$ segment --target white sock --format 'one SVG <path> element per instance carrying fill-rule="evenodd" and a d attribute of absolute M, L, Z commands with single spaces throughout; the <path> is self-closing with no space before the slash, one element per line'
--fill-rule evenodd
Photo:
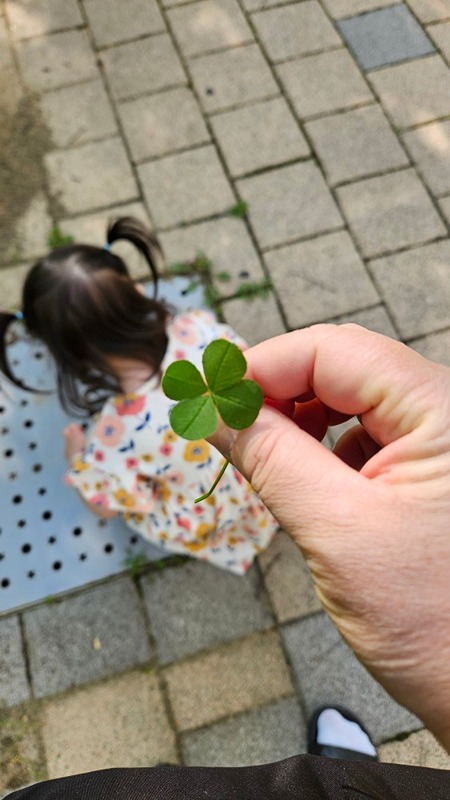
<path fill-rule="evenodd" d="M 335 709 L 330 708 L 324 710 L 319 716 L 317 724 L 317 741 L 319 744 L 340 747 L 369 755 L 376 755 L 376 750 L 372 744 L 367 734 L 361 729 L 357 723 L 348 720 L 344 717 Z"/>

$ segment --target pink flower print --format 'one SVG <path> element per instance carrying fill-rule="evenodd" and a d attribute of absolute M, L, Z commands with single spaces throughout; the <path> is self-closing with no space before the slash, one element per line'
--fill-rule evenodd
<path fill-rule="evenodd" d="M 108 507 L 108 499 L 106 495 L 99 493 L 95 495 L 94 495 L 89 498 L 89 502 L 97 506 L 100 506 L 106 508 Z"/>
<path fill-rule="evenodd" d="M 174 359 L 177 360 L 183 360 L 187 358 L 187 355 L 185 351 L 178 349 L 174 351 Z"/>
<path fill-rule="evenodd" d="M 160 453 L 165 456 L 169 456 L 172 454 L 173 448 L 171 444 L 165 443 L 159 448 Z"/>
<path fill-rule="evenodd" d="M 93 430 L 93 434 L 104 446 L 111 447 L 116 447 L 120 440 L 125 429 L 125 426 L 122 420 L 112 415 L 104 415 L 95 426 Z"/>
<path fill-rule="evenodd" d="M 146 400 L 145 396 L 130 393 L 119 398 L 116 398 L 112 401 L 118 415 L 121 416 L 135 415 L 140 413 L 144 408 Z"/>
<path fill-rule="evenodd" d="M 139 464 L 138 459 L 133 457 L 130 457 L 126 459 L 126 465 L 127 469 L 134 470 L 132 469 L 137 469 L 137 468 Z"/>
<path fill-rule="evenodd" d="M 104 453 L 100 450 L 96 450 L 94 453 L 94 459 L 99 462 L 103 461 L 105 457 Z"/>
<path fill-rule="evenodd" d="M 185 344 L 192 345 L 197 343 L 197 335 L 193 322 L 189 317 L 183 316 L 176 319 L 172 327 L 172 332 L 174 337 Z"/>

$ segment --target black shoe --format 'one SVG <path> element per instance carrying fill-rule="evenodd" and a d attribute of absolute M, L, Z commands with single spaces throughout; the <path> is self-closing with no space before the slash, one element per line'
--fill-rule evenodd
<path fill-rule="evenodd" d="M 323 711 L 329 708 L 337 711 L 343 717 L 351 722 L 355 722 L 368 737 L 374 747 L 372 740 L 369 734 L 359 719 L 352 713 L 340 706 L 322 706 L 316 710 L 310 719 L 308 725 L 308 733 L 307 752 L 310 754 L 324 756 L 331 758 L 355 761 L 378 761 L 378 755 L 371 755 L 342 747 L 333 745 L 319 744 L 317 741 L 318 727 L 318 720 Z"/>

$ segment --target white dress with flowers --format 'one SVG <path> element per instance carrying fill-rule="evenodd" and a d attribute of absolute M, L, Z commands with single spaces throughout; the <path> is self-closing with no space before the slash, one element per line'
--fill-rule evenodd
<path fill-rule="evenodd" d="M 277 523 L 238 471 L 230 465 L 210 498 L 198 504 L 193 500 L 209 489 L 223 464 L 223 457 L 205 441 L 187 441 L 176 435 L 170 427 L 168 414 L 173 402 L 164 395 L 159 380 L 152 378 L 133 393 L 111 398 L 96 418 L 88 438 L 86 449 L 66 475 L 66 482 L 76 488 L 88 502 L 105 508 L 122 512 L 126 523 L 146 539 L 171 552 L 191 555 L 237 574 L 244 574 L 258 553 L 268 545 L 277 529 Z M 202 371 L 202 353 L 207 344 L 218 338 L 225 338 L 243 347 L 243 342 L 229 326 L 218 323 L 212 313 L 198 310 L 177 315 L 168 324 L 169 343 L 161 368 L 163 372 L 173 360 L 188 359 Z"/>

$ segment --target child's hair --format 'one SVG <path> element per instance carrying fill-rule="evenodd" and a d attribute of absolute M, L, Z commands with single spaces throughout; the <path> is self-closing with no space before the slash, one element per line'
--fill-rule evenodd
<path fill-rule="evenodd" d="M 132 243 L 147 261 L 153 276 L 156 296 L 157 272 L 155 257 L 160 249 L 157 239 L 141 222 L 131 217 L 123 217 L 109 222 L 105 247 L 71 244 L 57 248 L 30 269 L 23 287 L 23 322 L 28 333 L 46 345 L 56 364 L 58 394 L 63 407 L 70 413 L 89 414 L 100 409 L 107 398 L 122 391 L 118 379 L 104 358 L 110 356 L 130 358 L 148 363 L 153 375 L 158 372 L 167 347 L 166 322 L 170 311 L 163 303 L 147 297 L 137 290 L 123 260 L 108 248 L 118 240 L 126 240 Z M 0 312 L 0 368 L 11 381 L 22 388 L 30 389 L 12 373 L 6 354 L 6 337 L 8 326 L 17 318 L 16 314 Z"/>

